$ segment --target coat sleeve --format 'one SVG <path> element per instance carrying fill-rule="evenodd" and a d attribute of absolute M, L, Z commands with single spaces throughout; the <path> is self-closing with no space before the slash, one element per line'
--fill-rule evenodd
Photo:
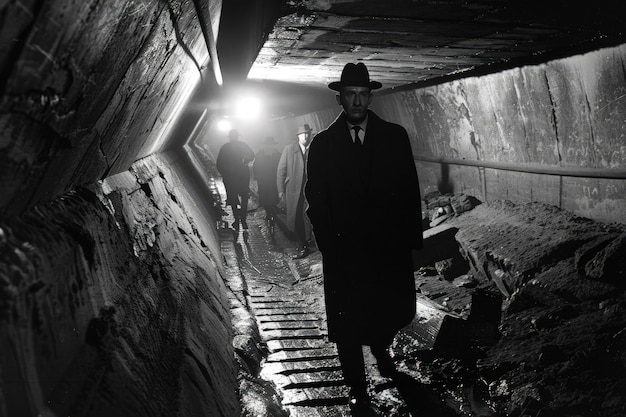
<path fill-rule="evenodd" d="M 328 163 L 324 155 L 323 146 L 322 141 L 318 138 L 314 138 L 309 148 L 307 163 L 307 178 L 305 186 L 305 195 L 308 203 L 307 214 L 313 227 L 313 231 L 319 250 L 323 252 L 330 248 L 334 242 L 332 231 L 332 222 L 327 184 L 327 173 L 325 169 Z"/>
<path fill-rule="evenodd" d="M 254 151 L 253 151 L 249 145 L 244 143 L 245 146 L 243 146 L 242 153 L 242 162 L 245 166 L 246 165 L 253 161 L 255 157 Z"/>
<path fill-rule="evenodd" d="M 277 188 L 279 193 L 285 193 L 287 176 L 287 157 L 289 146 L 286 146 L 283 150 L 279 160 L 277 171 Z"/>
<path fill-rule="evenodd" d="M 421 212 L 421 196 L 418 177 L 413 156 L 410 140 L 405 129 L 402 128 L 401 140 L 400 144 L 401 148 L 399 153 L 402 157 L 402 177 L 405 181 L 404 188 L 406 192 L 404 197 L 405 201 L 404 205 L 407 209 L 406 217 L 407 219 L 406 227 L 410 245 L 412 249 L 421 249 L 423 245 L 423 236 Z"/>
<path fill-rule="evenodd" d="M 261 165 L 263 164 L 263 157 L 259 158 L 259 156 L 263 154 L 260 150 L 255 156 L 253 165 L 252 166 L 252 173 L 254 177 L 257 181 L 259 177 L 262 169 Z"/>
<path fill-rule="evenodd" d="M 225 175 L 225 169 L 226 171 L 225 162 L 225 156 L 226 152 L 224 144 L 220 149 L 216 160 L 216 167 L 218 171 L 222 177 Z"/>

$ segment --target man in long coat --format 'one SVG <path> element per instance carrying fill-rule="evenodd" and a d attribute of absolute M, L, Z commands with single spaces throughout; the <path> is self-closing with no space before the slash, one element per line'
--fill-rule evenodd
<path fill-rule="evenodd" d="M 301 258 L 309 255 L 309 242 L 312 234 L 310 221 L 306 214 L 306 201 L 304 191 L 304 185 L 306 181 L 306 159 L 308 154 L 308 150 L 312 137 L 312 130 L 308 124 L 304 124 L 298 131 L 298 142 L 288 145 L 283 149 L 279 163 L 277 173 L 277 185 L 280 198 L 284 198 L 286 207 L 286 224 L 288 228 L 296 237 L 301 248 L 300 252 L 293 257 L 295 258 Z"/>
<path fill-rule="evenodd" d="M 422 239 L 420 191 L 409 138 L 404 127 L 383 120 L 368 108 L 372 100 L 371 90 L 382 86 L 379 82 L 369 80 L 369 74 L 364 64 L 349 64 L 344 67 L 340 82 L 329 83 L 329 88 L 339 92 L 337 100 L 344 110 L 329 127 L 315 136 L 309 148 L 306 194 L 309 205 L 308 212 L 317 244 L 323 256 L 324 283 L 329 339 L 336 343 L 344 377 L 351 388 L 350 408 L 369 408 L 362 350 L 362 345 L 369 345 L 383 375 L 389 376 L 395 373 L 395 367 L 387 351 L 397 331 L 414 318 L 416 301 L 411 250 L 422 248 Z"/>
<path fill-rule="evenodd" d="M 227 196 L 226 204 L 231 206 L 235 220 L 233 226 L 235 230 L 239 231 L 239 223 L 245 231 L 248 229 L 247 220 L 247 212 L 249 193 L 250 170 L 248 164 L 254 160 L 254 153 L 248 144 L 239 140 L 239 132 L 235 129 L 231 129 L 228 135 L 229 141 L 220 148 L 216 162 L 217 169 L 222 176 Z"/>
<path fill-rule="evenodd" d="M 266 221 L 275 215 L 275 208 L 279 202 L 279 198 L 277 184 L 277 172 L 279 161 L 282 153 L 275 148 L 277 141 L 271 136 L 267 136 L 262 147 L 255 156 L 253 167 L 253 173 L 257 181 L 259 205 L 265 209 Z"/>

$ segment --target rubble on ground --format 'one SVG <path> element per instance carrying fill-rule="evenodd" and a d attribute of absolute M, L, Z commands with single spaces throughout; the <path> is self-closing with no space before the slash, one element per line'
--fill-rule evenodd
<path fill-rule="evenodd" d="M 429 352 L 431 373 L 444 381 L 451 365 L 461 363 L 470 384 L 484 393 L 484 399 L 498 415 L 517 416 L 621 416 L 626 414 L 626 297 L 626 225 L 600 223 L 568 213 L 555 207 L 537 203 L 515 204 L 505 200 L 484 203 L 459 213 L 450 210 L 438 216 L 441 207 L 452 207 L 458 196 L 436 196 L 425 204 L 434 220 L 445 217 L 433 225 L 443 233 L 453 231 L 454 241 L 447 240 L 452 247 L 458 247 L 469 268 L 463 275 L 453 276 L 451 258 L 435 259 L 431 250 L 428 254 L 433 265 L 424 265 L 415 273 L 418 292 L 436 303 L 451 316 L 463 321 L 463 325 L 449 325 L 438 329 L 437 338 L 456 342 L 455 349 L 445 349 L 445 343 L 439 343 L 440 352 Z M 478 291 L 502 299 L 502 313 L 499 319 L 497 339 L 480 336 L 488 326 L 472 324 L 470 318 L 472 306 L 467 300 Z M 395 345 L 398 357 L 402 358 L 407 346 Z M 468 339 L 459 349 L 459 331 Z M 414 354 L 426 354 L 418 350 Z"/>

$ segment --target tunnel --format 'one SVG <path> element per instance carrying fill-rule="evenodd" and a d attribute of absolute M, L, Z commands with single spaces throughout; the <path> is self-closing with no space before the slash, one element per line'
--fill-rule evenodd
<path fill-rule="evenodd" d="M 271 135 L 279 151 L 295 140 L 299 127 L 307 123 L 316 135 L 328 127 L 341 111 L 328 84 L 339 79 L 344 64 L 362 62 L 383 87 L 375 92 L 371 108 L 380 117 L 403 126 L 408 134 L 420 186 L 424 249 L 412 252 L 417 301 L 415 318 L 395 336 L 390 351 L 399 376 L 391 380 L 378 373 L 370 353 L 364 350 L 373 410 L 379 416 L 617 417 L 626 415 L 626 11 L 623 1 L 420 0 L 227 0 L 1 0 L 0 13 L 0 417 L 348 416 L 347 393 L 334 344 L 328 341 L 324 306 L 322 254 L 314 247 L 307 257 L 293 256 L 299 249 L 282 213 L 270 225 L 259 203 L 256 178 L 250 178 L 249 230 L 235 229 L 216 160 L 231 128 L 256 152 Z M 400 231 L 391 206 L 363 227 Z"/>

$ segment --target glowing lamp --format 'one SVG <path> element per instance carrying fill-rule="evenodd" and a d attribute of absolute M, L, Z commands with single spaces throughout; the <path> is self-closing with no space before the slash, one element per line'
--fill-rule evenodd
<path fill-rule="evenodd" d="M 261 103 L 257 98 L 253 97 L 246 97 L 238 101 L 236 109 L 236 113 L 239 118 L 246 119 L 256 119 L 260 115 L 261 111 Z"/>
<path fill-rule="evenodd" d="M 232 127 L 232 126 L 231 122 L 225 119 L 222 119 L 217 122 L 217 127 L 220 131 L 224 132 L 228 132 Z"/>

